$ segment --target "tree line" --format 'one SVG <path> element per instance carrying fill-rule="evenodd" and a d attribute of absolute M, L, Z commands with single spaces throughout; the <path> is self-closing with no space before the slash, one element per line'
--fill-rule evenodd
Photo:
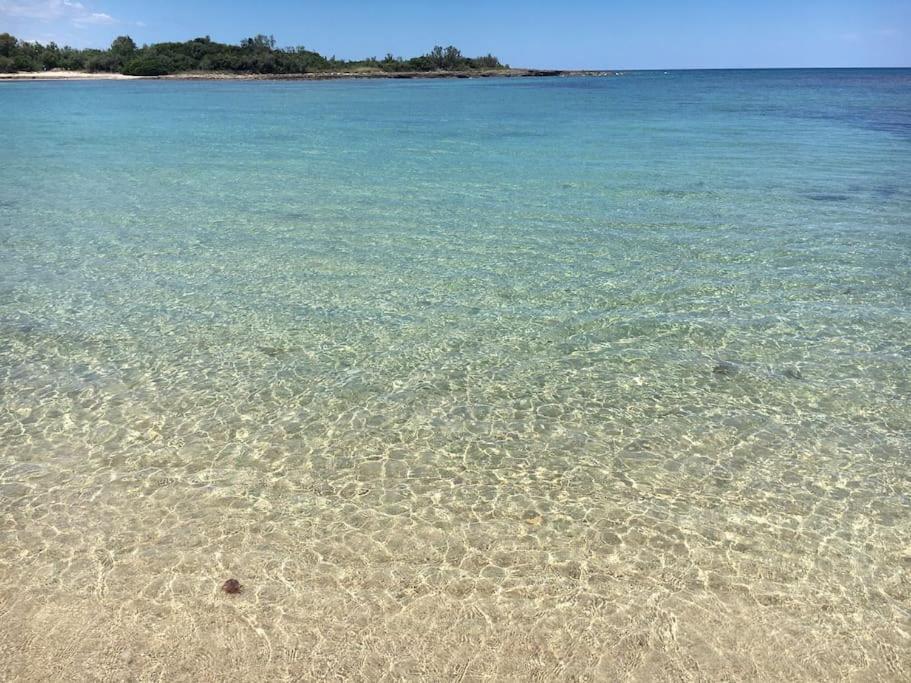
<path fill-rule="evenodd" d="M 36 42 L 23 41 L 3 32 L 0 36 L 0 72 L 63 70 L 119 73 L 141 76 L 154 76 L 193 71 L 205 71 L 264 74 L 294 74 L 333 71 L 352 71 L 372 69 L 390 72 L 466 71 L 508 68 L 492 55 L 473 58 L 466 57 L 455 47 L 435 47 L 428 53 L 408 60 L 388 54 L 383 59 L 371 58 L 353 61 L 330 58 L 303 47 L 277 48 L 274 36 L 258 35 L 243 40 L 237 45 L 219 43 L 206 36 L 183 42 L 166 42 L 139 46 L 128 36 L 117 37 L 108 49 L 77 49 L 67 46 L 61 47 L 52 42 L 46 45 Z"/>

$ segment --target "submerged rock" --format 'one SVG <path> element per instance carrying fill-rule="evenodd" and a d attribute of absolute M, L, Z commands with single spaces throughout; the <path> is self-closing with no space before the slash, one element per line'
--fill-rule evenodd
<path fill-rule="evenodd" d="M 814 193 L 806 195 L 808 198 L 815 201 L 826 202 L 834 202 L 847 201 L 851 198 L 845 194 L 823 193 Z"/>
<path fill-rule="evenodd" d="M 804 378 L 799 368 L 795 366 L 788 366 L 783 371 L 784 376 L 791 379 L 800 380 Z"/>
<path fill-rule="evenodd" d="M 243 588 L 242 584 L 236 579 L 232 578 L 225 581 L 222 587 L 223 592 L 230 594 L 237 594 L 242 592 Z"/>
<path fill-rule="evenodd" d="M 525 518 L 525 523 L 532 527 L 538 527 L 544 524 L 544 518 L 539 514 Z"/>
<path fill-rule="evenodd" d="M 735 363 L 728 361 L 718 361 L 713 368 L 713 374 L 721 376 L 734 376 L 739 372 L 739 368 Z"/>

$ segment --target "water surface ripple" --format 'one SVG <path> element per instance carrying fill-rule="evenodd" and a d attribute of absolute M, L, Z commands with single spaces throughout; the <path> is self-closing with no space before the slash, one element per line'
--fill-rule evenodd
<path fill-rule="evenodd" d="M 373 679 L 908 679 L 911 666 L 911 70 L 645 73 L 605 79 L 307 83 L 155 82 L 4 83 L 0 90 L 0 548 L 0 678 L 283 679 L 303 677 Z M 236 597 L 218 591 L 229 576 L 246 586 Z"/>

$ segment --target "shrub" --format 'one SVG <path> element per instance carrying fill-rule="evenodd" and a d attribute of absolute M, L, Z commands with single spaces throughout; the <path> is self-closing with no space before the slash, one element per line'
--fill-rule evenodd
<path fill-rule="evenodd" d="M 29 56 L 24 54 L 18 54 L 13 57 L 14 71 L 41 71 L 42 67 L 41 63 Z"/>
<path fill-rule="evenodd" d="M 122 64 L 117 56 L 109 52 L 105 52 L 91 57 L 86 61 L 85 66 L 86 70 L 93 72 L 116 72 L 120 71 Z"/>
<path fill-rule="evenodd" d="M 156 55 L 142 55 L 129 61 L 124 68 L 122 72 L 129 75 L 142 76 L 158 76 L 167 74 L 171 72 L 170 66 L 166 60 Z"/>

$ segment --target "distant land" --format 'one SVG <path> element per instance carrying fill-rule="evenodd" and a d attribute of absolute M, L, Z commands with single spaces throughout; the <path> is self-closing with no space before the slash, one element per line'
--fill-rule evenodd
<path fill-rule="evenodd" d="M 336 78 L 460 78 L 504 76 L 610 75 L 614 72 L 516 69 L 502 63 L 492 53 L 479 57 L 466 57 L 454 46 L 437 46 L 424 55 L 407 59 L 387 54 L 383 59 L 343 60 L 324 56 L 303 46 L 278 48 L 273 36 L 259 35 L 243 40 L 237 45 L 215 42 L 207 36 L 183 42 L 168 42 L 139 46 L 128 36 L 117 37 L 108 49 L 82 49 L 20 40 L 6 32 L 0 35 L 0 80 L 88 79 L 138 77 L 189 79 L 299 79 L 316 80 Z"/>

